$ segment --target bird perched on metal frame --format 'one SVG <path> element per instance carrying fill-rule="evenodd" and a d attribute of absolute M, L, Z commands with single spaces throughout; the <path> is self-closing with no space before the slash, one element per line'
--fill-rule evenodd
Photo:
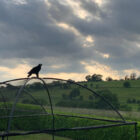
<path fill-rule="evenodd" d="M 32 68 L 28 73 L 28 77 L 29 77 L 33 74 L 36 74 L 37 78 L 39 78 L 39 72 L 41 69 L 42 64 L 40 64 L 37 66 Z"/>

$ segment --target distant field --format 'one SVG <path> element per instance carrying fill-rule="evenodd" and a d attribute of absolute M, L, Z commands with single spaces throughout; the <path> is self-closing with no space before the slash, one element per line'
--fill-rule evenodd
<path fill-rule="evenodd" d="M 140 101 L 140 80 L 129 80 L 129 81 L 132 87 L 128 88 L 123 87 L 123 83 L 126 81 L 112 81 L 92 82 L 84 82 L 79 84 L 86 86 L 91 89 L 95 91 L 102 90 L 106 89 L 111 91 L 114 94 L 116 94 L 121 105 L 129 105 L 127 106 L 131 107 L 132 111 L 138 111 L 139 107 L 140 109 L 140 104 L 136 103 L 131 103 L 131 104 L 126 101 L 129 99 L 135 99 L 136 101 Z M 58 86 L 51 88 L 49 88 L 50 93 L 52 98 L 52 102 L 55 104 L 61 99 L 63 94 L 64 94 L 68 95 L 72 89 L 77 88 L 79 88 L 81 95 L 84 99 L 88 100 L 89 95 L 92 95 L 92 93 L 87 90 L 76 85 L 71 84 L 70 87 L 70 88 L 65 89 Z M 35 91 L 33 94 L 34 96 L 38 98 L 42 98 L 44 99 L 46 98 L 46 94 L 44 90 L 40 91 Z M 46 100 L 48 100 L 47 98 Z"/>
<path fill-rule="evenodd" d="M 131 85 L 131 86 L 132 87 L 128 88 L 123 87 L 123 83 L 126 81 L 112 81 L 106 82 L 108 81 L 102 82 L 91 82 L 93 83 L 93 87 L 90 87 L 90 84 L 92 83 L 87 83 L 89 88 L 93 89 L 94 90 L 107 89 L 111 91 L 112 93 L 116 94 L 118 98 L 120 103 L 122 104 L 126 104 L 130 106 L 132 107 L 132 110 L 136 111 L 140 106 L 140 105 L 136 104 L 128 104 L 127 101 L 129 99 L 131 99 L 140 100 L 140 80 L 129 80 L 129 81 Z M 97 87 L 99 88 L 96 88 Z"/>
<path fill-rule="evenodd" d="M 61 113 L 64 114 L 71 114 L 75 115 L 75 114 L 79 115 L 77 114 L 84 116 L 94 117 L 99 118 L 118 118 L 118 116 L 116 112 L 110 110 L 106 110 L 92 109 L 77 108 L 73 108 L 59 107 L 55 107 L 54 110 L 56 114 L 57 112 L 61 114 Z M 119 111 L 120 113 L 124 118 L 125 119 L 127 120 L 140 121 L 140 112 L 136 111 Z"/>
<path fill-rule="evenodd" d="M 69 87 L 64 87 L 61 83 L 57 85 L 48 85 L 48 87 L 52 102 L 54 111 L 55 114 L 78 115 L 82 117 L 85 116 L 89 117 L 93 117 L 107 119 L 116 119 L 117 115 L 115 111 L 107 109 L 96 108 L 88 108 L 90 105 L 86 108 L 81 106 L 80 108 L 76 107 L 66 107 L 65 105 L 61 107 L 56 104 L 60 101 L 63 100 L 67 102 L 68 100 L 72 103 L 74 100 L 77 104 L 80 102 L 86 105 L 86 103 L 90 102 L 94 102 L 95 97 L 91 100 L 89 96 L 94 94 L 86 89 L 74 84 L 66 85 Z M 86 82 L 80 83 L 87 87 L 96 91 L 107 89 L 117 96 L 119 101 L 121 105 L 126 105 L 131 107 L 133 109 L 130 111 L 119 111 L 123 116 L 126 120 L 130 120 L 135 121 L 135 120 L 140 121 L 140 111 L 138 111 L 140 104 L 136 103 L 128 103 L 127 100 L 132 99 L 140 100 L 140 80 L 134 81 L 129 81 L 131 85 L 131 88 L 123 88 L 123 81 L 99 82 Z M 93 130 L 89 131 L 85 131 L 63 132 L 58 134 L 55 139 L 58 140 L 71 140 L 78 137 L 78 140 L 91 140 L 91 138 L 98 140 L 127 140 L 133 140 L 133 127 L 123 127 L 112 128 Z M 27 88 L 30 94 L 30 95 L 23 91 L 17 102 L 21 104 L 16 104 L 16 114 L 14 111 L 14 115 L 33 115 L 34 110 L 34 114 L 39 113 L 43 113 L 43 107 L 51 114 L 50 101 L 49 103 L 48 93 L 42 88 L 34 89 L 30 88 L 30 89 Z M 42 116 L 38 117 L 30 117 L 18 119 L 15 118 L 15 121 L 12 123 L 18 123 L 18 128 L 23 128 L 19 130 L 28 131 L 28 128 L 33 129 L 47 128 L 51 126 L 51 118 L 47 117 L 47 119 Z M 103 123 L 97 121 L 71 117 L 67 118 L 63 116 L 57 115 L 55 117 L 56 128 L 68 126 L 71 127 L 78 127 L 92 125 L 98 125 Z M 7 100 L 7 102 L 1 102 L 3 101 L 2 97 L 1 100 L 0 107 L 3 112 L 1 110 L 1 114 L 5 112 L 6 116 L 8 112 L 4 111 L 5 110 L 11 108 L 16 95 L 15 89 L 11 90 L 11 89 L 8 90 L 3 88 L 3 94 Z M 40 135 L 19 136 L 13 137 L 9 137 L 9 140 L 18 140 L 18 139 L 22 140 L 26 139 L 27 140 L 51 140 L 53 136 L 46 134 L 38 134 Z M 73 89 L 77 89 L 81 92 L 76 99 L 65 100 L 64 95 L 68 97 Z M 3 123 L 3 128 L 6 126 L 4 121 Z M 140 129 L 139 124 L 137 129 Z M 25 112 L 26 109 L 29 112 Z M 63 137 L 57 137 L 58 135 Z M 67 137 L 72 138 L 68 139 Z M 140 138 L 140 134 L 139 135 Z"/>
<path fill-rule="evenodd" d="M 126 106 L 127 104 L 127 108 L 121 109 L 124 110 L 139 111 L 140 109 L 140 80 L 129 80 L 131 87 L 129 88 L 125 88 L 122 84 L 126 81 L 111 81 L 93 82 L 81 82 L 80 84 L 85 86 L 97 92 L 100 90 L 104 90 L 106 89 L 110 91 L 118 97 L 119 102 L 121 106 Z M 70 92 L 74 89 L 76 88 L 80 90 L 80 94 L 78 98 L 81 96 L 83 101 L 89 101 L 89 96 L 94 94 L 92 93 L 86 89 L 79 86 L 78 85 L 70 84 L 66 87 L 65 87 L 61 84 L 56 85 L 50 86 L 48 86 L 49 91 L 51 96 L 52 104 L 55 105 L 63 98 L 63 95 L 69 96 Z M 48 95 L 44 89 L 42 88 L 38 90 L 36 87 L 36 89 L 32 89 L 31 87 L 30 91 L 31 95 L 44 105 L 49 105 L 49 100 Z M 5 96 L 6 96 L 12 101 L 15 99 L 16 91 L 17 90 L 13 90 L 9 89 L 10 90 L 5 89 L 4 97 Z M 19 102 L 23 102 L 24 99 L 24 103 L 29 104 L 27 103 L 31 104 L 34 102 L 30 102 L 31 97 L 30 97 L 24 93 L 24 95 L 23 97 L 23 93 L 19 100 Z M 135 103 L 128 103 L 129 98 L 131 101 L 132 99 L 136 101 Z M 92 101 L 91 99 L 90 101 Z"/>

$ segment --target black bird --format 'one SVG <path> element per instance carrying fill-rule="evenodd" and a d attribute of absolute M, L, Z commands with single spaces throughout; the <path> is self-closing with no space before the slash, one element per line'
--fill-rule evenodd
<path fill-rule="evenodd" d="M 29 77 L 33 74 L 36 74 L 37 78 L 39 77 L 39 72 L 41 69 L 42 64 L 39 64 L 39 65 L 31 69 L 28 73 L 28 77 Z"/>

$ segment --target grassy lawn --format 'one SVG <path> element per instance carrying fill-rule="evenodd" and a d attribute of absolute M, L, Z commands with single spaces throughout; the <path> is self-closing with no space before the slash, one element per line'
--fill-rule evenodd
<path fill-rule="evenodd" d="M 72 84 L 67 88 L 65 88 L 61 85 L 53 86 L 48 86 L 53 105 L 54 111 L 54 113 L 59 114 L 68 114 L 73 115 L 93 117 L 100 118 L 114 119 L 118 116 L 115 111 L 107 109 L 91 108 L 90 109 L 82 106 L 80 109 L 79 105 L 77 108 L 73 106 L 74 107 L 68 106 L 70 107 L 62 107 L 58 106 L 55 104 L 63 99 L 64 100 L 66 99 L 62 97 L 64 94 L 68 97 L 73 89 L 76 88 L 80 91 L 80 95 L 75 98 L 80 100 L 72 100 L 73 101 L 75 101 L 78 105 L 78 101 L 84 102 L 85 101 L 90 102 L 94 101 L 94 97 L 93 100 L 89 99 L 89 96 L 94 94 L 92 93 L 86 89 L 76 85 Z M 133 80 L 129 81 L 131 85 L 131 88 L 127 88 L 123 87 L 123 85 L 124 81 L 115 81 L 105 82 L 107 81 L 99 82 L 84 82 L 80 84 L 84 85 L 88 86 L 87 87 L 92 89 L 95 91 L 106 89 L 110 90 L 113 94 L 117 95 L 120 104 L 129 106 L 133 109 L 130 111 L 119 111 L 123 116 L 125 119 L 129 120 L 140 121 L 140 111 L 137 109 L 140 108 L 140 104 L 136 103 L 128 103 L 127 100 L 129 99 L 133 99 L 140 100 L 140 80 L 136 80 L 132 81 Z M 64 132 L 68 135 L 64 135 L 55 136 L 55 140 L 71 140 L 73 139 L 65 138 L 68 137 L 73 138 L 74 136 L 76 140 L 78 134 L 83 136 L 88 137 L 89 133 L 93 139 L 100 137 L 102 134 L 107 135 L 102 138 L 111 138 L 109 139 L 103 139 L 106 140 L 112 140 L 111 137 L 113 138 L 117 136 L 116 132 L 122 133 L 122 135 L 121 140 L 129 140 L 127 139 L 129 138 L 123 139 L 123 135 L 128 133 L 126 128 L 126 133 L 125 132 L 122 127 L 122 130 L 116 128 L 116 130 L 114 129 L 110 129 L 111 131 L 108 129 L 91 132 L 86 130 L 87 134 L 88 135 L 85 135 L 85 131 L 76 133 L 72 133 Z M 34 101 L 32 97 L 27 94 L 23 92 L 20 97 L 19 100 L 19 104 L 16 105 L 16 109 L 19 109 L 23 110 L 23 111 L 19 111 L 17 115 L 24 115 L 24 111 L 25 110 L 30 110 L 27 112 L 25 112 L 25 115 L 33 115 L 32 110 L 39 111 L 39 114 L 41 109 L 42 112 L 42 107 L 39 105 L 32 102 L 30 101 Z M 72 118 L 72 117 L 67 119 L 63 116 L 61 120 L 58 115 L 55 119 L 58 128 L 60 127 L 69 126 L 71 127 L 76 126 L 74 127 L 81 126 L 86 126 L 88 123 L 88 121 L 83 119 Z M 47 111 L 47 112 L 51 112 L 50 108 L 48 95 L 44 89 L 40 89 L 28 89 L 30 90 L 30 94 L 39 102 L 46 101 L 47 103 L 43 105 Z M 37 135 L 19 136 L 9 137 L 9 140 L 52 140 L 52 136 L 48 134 L 35 134 Z M 4 113 L 7 114 L 6 110 L 5 112 L 7 105 L 10 109 L 11 107 L 16 95 L 15 94 L 16 89 L 11 92 L 10 88 L 9 90 L 3 88 L 3 94 L 6 100 L 7 98 L 8 100 L 7 104 L 0 103 L 0 106 L 2 109 L 5 108 Z M 32 118 L 28 117 L 27 119 L 29 119 L 30 123 L 24 119 L 21 118 L 21 121 L 25 121 L 24 125 L 20 125 L 23 127 L 26 124 L 28 129 L 29 128 L 28 126 L 32 125 L 37 125 L 33 126 L 33 130 L 38 124 L 38 127 L 39 131 L 41 127 L 45 125 L 46 120 L 47 119 L 42 117 L 42 121 L 36 121 L 37 117 Z M 22 101 L 29 98 L 28 102 L 24 102 Z M 48 119 L 47 125 L 46 126 L 52 122 Z M 15 121 L 17 124 L 21 122 L 19 118 L 19 121 Z M 27 131 L 29 130 L 23 129 L 17 129 L 20 130 Z M 87 140 L 85 139 L 80 139 L 80 138 L 77 140 Z M 82 100 L 78 97 L 82 96 Z M 94 134 L 98 135 L 94 138 L 92 137 L 96 136 Z M 89 136 L 88 140 L 91 140 Z M 93 124 L 96 125 L 95 121 Z M 118 140 L 117 138 L 114 140 Z M 9 106 L 8 104 L 9 101 Z M 114 131 L 113 133 L 111 132 Z"/>
<path fill-rule="evenodd" d="M 118 114 L 117 116 L 116 112 L 110 110 L 94 109 L 79 108 L 75 108 L 59 107 L 55 107 L 54 110 L 55 113 L 62 114 L 67 114 L 71 115 L 70 114 L 76 115 L 80 116 L 79 115 L 92 117 L 99 118 L 105 118 L 105 117 L 113 119 L 111 118 L 118 118 Z M 127 120 L 131 120 L 140 121 L 140 112 L 136 111 L 119 111 L 122 116 Z"/>
<path fill-rule="evenodd" d="M 52 135 L 46 134 L 37 134 L 33 135 L 21 136 L 18 136 L 8 137 L 8 140 L 52 140 Z M 72 139 L 57 136 L 55 136 L 55 140 L 70 140 Z"/>

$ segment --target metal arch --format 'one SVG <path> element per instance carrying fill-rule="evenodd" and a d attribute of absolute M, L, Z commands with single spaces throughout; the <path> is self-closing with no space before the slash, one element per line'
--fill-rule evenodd
<path fill-rule="evenodd" d="M 40 79 L 42 81 L 45 89 L 48 94 L 50 104 L 51 108 L 51 113 L 53 118 L 52 125 L 53 132 L 52 133 L 52 139 L 54 140 L 54 136 L 55 128 L 54 126 L 55 120 L 53 109 L 51 98 L 50 93 L 45 81 L 41 78 L 37 78 Z"/>
<path fill-rule="evenodd" d="M 11 123 L 13 115 L 15 108 L 16 104 L 18 101 L 18 99 L 22 91 L 23 90 L 27 83 L 30 79 L 26 79 L 26 80 L 23 86 L 20 86 L 22 87 L 18 90 L 16 98 L 11 110 L 8 123 L 7 133 L 9 133 L 10 127 L 11 127 Z"/>
<path fill-rule="evenodd" d="M 55 78 L 38 78 L 32 77 L 34 78 L 23 78 L 15 79 L 3 82 L 0 82 L 0 84 L 5 84 L 12 81 L 22 80 L 26 80 L 23 86 L 19 89 L 17 93 L 21 94 L 20 91 L 21 90 L 22 92 L 22 90 L 26 85 L 29 80 L 36 79 L 40 79 L 42 81 L 47 93 L 49 92 L 46 82 L 44 81 L 45 79 L 58 80 L 67 82 L 72 83 L 76 85 L 80 86 L 90 91 L 97 96 L 98 96 L 104 100 L 114 111 L 118 114 L 123 121 L 121 125 L 120 123 L 119 126 L 126 125 L 133 124 L 131 125 L 135 124 L 135 129 L 134 127 L 135 135 L 135 140 L 137 140 L 137 126 L 136 128 L 137 123 L 136 122 L 132 123 L 126 122 L 123 118 L 122 116 L 118 111 L 110 102 L 100 95 L 97 95 L 99 94 L 89 88 L 86 87 L 78 83 L 72 81 L 66 80 Z M 53 134 L 58 131 L 65 131 L 64 129 L 56 130 L 58 129 L 54 129 L 52 130 L 44 130 L 36 132 L 32 131 L 34 132 L 27 132 L 25 135 L 38 133 L 42 133 L 51 132 L 49 133 Z M 93 127 L 75 128 L 71 128 L 70 130 L 83 130 L 81 129 L 85 130 L 84 129 L 90 130 L 88 129 L 92 129 L 96 128 L 95 129 L 99 128 L 103 127 L 101 128 L 112 127 L 108 125 L 106 126 L 101 126 Z M 0 135 L 2 138 L 3 140 L 5 136 L 9 137 L 7 136 L 18 135 L 23 135 L 25 134 L 23 133 L 20 134 L 20 133 L 11 134 L 13 133 L 4 133 L 6 134 L 2 134 Z M 112 126 L 118 126 L 118 125 L 113 124 Z M 10 115 L 9 118 L 12 117 L 14 117 Z M 53 111 L 53 109 L 52 107 L 52 113 Z M 54 113 L 53 113 L 53 117 L 54 117 Z M 66 130 L 66 131 L 68 130 L 69 131 L 69 129 Z M 18 97 L 17 100 L 18 102 Z M 50 100 L 51 102 L 51 97 Z M 53 137 L 54 139 L 54 134 Z M 50 93 L 49 94 L 50 96 Z M 52 106 L 52 103 L 51 104 Z M 53 120 L 54 122 L 54 119 Z"/>
<path fill-rule="evenodd" d="M 52 126 L 54 131 L 54 115 L 53 110 L 52 103 L 49 91 L 44 80 L 40 78 L 33 78 L 35 77 L 32 78 L 28 79 L 30 78 L 25 78 L 15 79 L 3 82 L 2 84 L 5 83 L 13 81 L 22 80 L 26 80 L 23 86 L 20 86 L 22 87 L 18 90 L 16 98 L 14 103 L 12 107 L 12 109 L 10 113 L 8 124 L 7 132 L 8 134 L 11 126 L 11 123 L 12 119 L 16 104 L 18 101 L 20 95 L 22 91 L 25 87 L 28 82 L 33 79 L 37 79 L 41 81 L 42 82 L 44 87 L 46 91 L 46 93 L 48 93 L 49 100 L 51 108 L 52 115 L 53 117 L 53 121 Z M 54 134 L 53 136 L 53 140 L 54 140 Z"/>
<path fill-rule="evenodd" d="M 125 121 L 125 119 L 123 117 L 115 107 L 105 98 L 94 91 L 89 88 L 82 85 L 73 81 L 60 79 L 58 78 L 41 78 L 44 79 L 56 80 L 68 82 L 74 84 L 75 84 L 88 90 L 94 94 L 95 95 L 99 97 L 103 100 L 116 112 L 120 117 L 123 121 L 124 123 Z"/>
<path fill-rule="evenodd" d="M 115 112 L 119 115 L 121 119 L 125 122 L 125 119 L 123 117 L 115 107 L 107 100 L 102 96 L 97 93 L 89 88 L 82 85 L 73 81 L 66 80 L 58 78 L 48 78 L 50 77 L 46 78 L 45 77 L 43 78 L 39 78 L 33 77 L 29 79 L 39 79 L 44 83 L 42 80 L 45 79 L 56 80 L 63 81 L 75 84 L 84 88 L 88 90 L 94 94 L 95 95 L 99 97 L 105 101 Z M 5 84 L 5 83 L 19 80 L 26 80 L 29 78 L 20 78 L 18 79 L 14 79 L 2 82 L 0 84 Z"/>
<path fill-rule="evenodd" d="M 9 80 L 2 82 L 0 82 L 0 84 L 5 84 L 9 82 L 20 80 L 25 80 L 30 78 L 18 78 L 16 79 Z"/>
<path fill-rule="evenodd" d="M 42 110 L 44 110 L 44 111 L 47 115 L 48 113 L 44 107 L 43 106 L 43 105 L 38 102 L 37 99 L 36 99 L 26 90 L 23 91 L 34 100 L 37 104 L 41 106 Z"/>
<path fill-rule="evenodd" d="M 1 96 L 4 103 L 5 108 L 7 112 L 6 113 L 8 116 L 8 108 L 6 102 L 6 100 L 2 92 L 0 90 L 0 96 Z"/>

